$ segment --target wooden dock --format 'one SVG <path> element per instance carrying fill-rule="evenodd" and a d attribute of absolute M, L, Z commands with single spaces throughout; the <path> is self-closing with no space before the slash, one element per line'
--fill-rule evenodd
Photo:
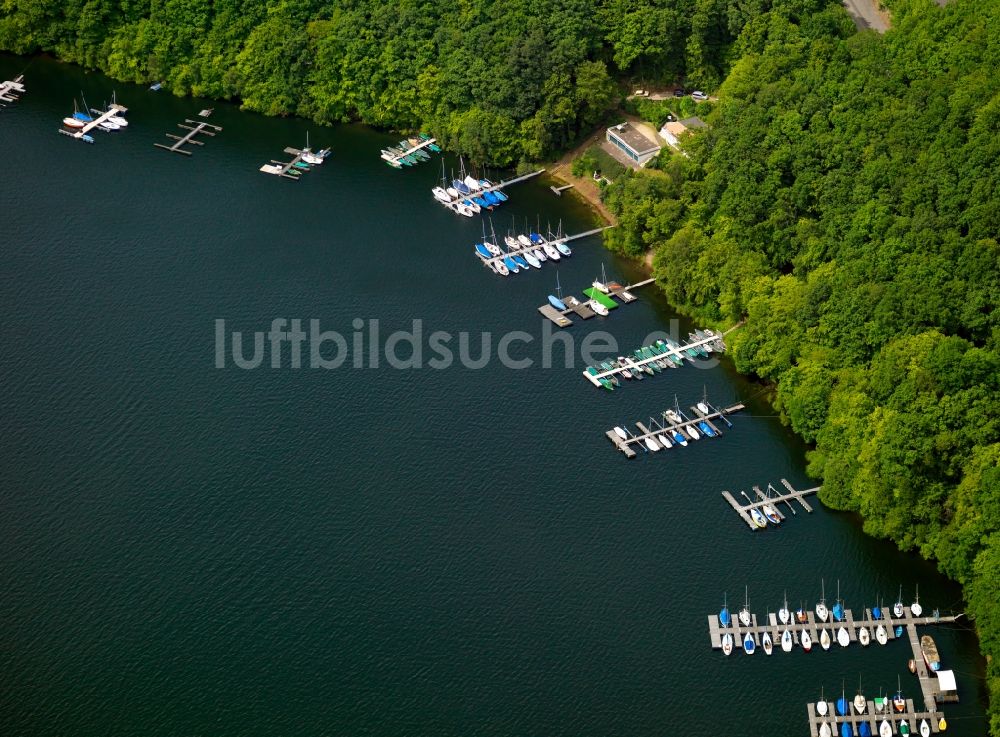
<path fill-rule="evenodd" d="M 0 103 L 9 103 L 16 102 L 19 98 L 19 96 L 25 93 L 26 89 L 23 83 L 23 75 L 19 75 L 16 79 L 0 82 Z"/>
<path fill-rule="evenodd" d="M 309 169 L 297 167 L 298 162 L 303 161 L 303 155 L 308 152 L 290 147 L 285 147 L 284 152 L 294 157 L 291 161 L 285 162 L 271 160 L 270 164 L 262 165 L 259 170 L 265 173 L 274 175 L 296 181 L 300 178 L 300 175 L 288 174 L 290 170 L 295 169 L 303 173 Z"/>
<path fill-rule="evenodd" d="M 569 189 L 574 187 L 573 183 L 560 186 L 550 186 L 550 190 L 557 196 L 561 196 L 562 192 Z"/>
<path fill-rule="evenodd" d="M 539 312 L 558 326 L 562 328 L 570 326 L 572 322 L 567 315 L 576 314 L 585 320 L 597 315 L 588 305 L 589 300 L 582 302 L 574 297 L 567 297 L 561 301 L 567 306 L 566 310 L 561 311 L 549 304 L 543 305 L 538 308 Z M 655 279 L 647 279 L 636 283 L 623 286 L 613 282 L 607 286 L 611 287 L 609 295 L 618 299 L 625 305 L 638 300 L 631 292 L 653 283 Z"/>
<path fill-rule="evenodd" d="M 774 509 L 781 520 L 787 519 L 786 515 L 780 505 L 784 504 L 793 516 L 797 513 L 790 501 L 795 501 L 808 513 L 812 513 L 813 509 L 803 497 L 816 493 L 822 487 L 816 487 L 803 490 L 795 490 L 785 478 L 780 480 L 788 492 L 780 494 L 771 484 L 767 485 L 767 494 L 757 486 L 751 487 L 755 495 L 745 504 L 740 503 L 728 490 L 721 491 L 722 495 L 749 527 L 753 530 L 766 529 L 759 527 L 753 520 L 750 509 L 760 509 L 767 503 Z"/>
<path fill-rule="evenodd" d="M 546 171 L 544 168 L 515 177 L 512 179 L 493 184 L 479 189 L 466 195 L 462 195 L 457 199 L 447 202 L 435 198 L 436 202 L 457 213 L 457 205 L 465 200 L 471 200 L 471 198 L 479 196 L 486 192 L 493 192 L 527 180 L 540 175 Z"/>
<path fill-rule="evenodd" d="M 711 344 L 721 340 L 721 336 L 706 330 L 707 337 L 684 344 L 662 348 L 659 353 L 648 358 L 638 359 L 631 357 L 623 356 L 626 367 L 618 367 L 598 372 L 596 374 L 583 371 L 582 375 L 596 387 L 602 388 L 601 380 L 620 373 L 623 369 L 639 369 L 648 364 L 667 357 L 677 362 L 692 361 L 697 360 L 685 351 Z"/>
<path fill-rule="evenodd" d="M 649 426 L 642 422 L 634 422 L 640 433 L 638 435 L 625 426 L 620 427 L 629 437 L 622 439 L 614 429 L 606 431 L 606 437 L 629 459 L 635 458 L 638 449 L 646 453 L 649 449 L 646 441 L 649 439 L 657 449 L 667 449 L 658 438 L 664 433 L 673 444 L 674 433 L 678 433 L 688 442 L 693 442 L 689 428 L 694 427 L 706 418 L 711 419 L 721 418 L 744 409 L 744 405 L 739 403 L 722 409 L 717 409 L 706 415 L 699 414 L 695 419 L 684 419 L 680 422 L 673 421 L 664 410 L 656 420 L 650 419 Z"/>
<path fill-rule="evenodd" d="M 816 712 L 815 703 L 810 702 L 807 706 L 811 737 L 819 737 L 819 731 L 823 723 L 829 724 L 833 736 L 840 735 L 840 724 L 847 723 L 852 726 L 853 734 L 857 735 L 859 725 L 863 722 L 868 724 L 872 735 L 878 735 L 880 726 L 883 720 L 888 720 L 892 728 L 892 735 L 897 734 L 900 722 L 905 719 L 909 723 L 911 735 L 919 735 L 919 723 L 926 718 L 932 733 L 938 733 L 941 713 L 933 711 L 917 711 L 913 699 L 906 699 L 906 710 L 902 713 L 895 712 L 890 701 L 882 713 L 876 713 L 874 701 L 868 699 L 865 714 L 857 714 L 852 703 L 849 708 L 849 714 L 843 716 L 837 715 L 834 702 L 827 702 L 827 715 L 821 718 Z M 848 694 L 847 699 L 852 702 L 854 698 Z"/>
<path fill-rule="evenodd" d="M 222 131 L 222 127 L 210 124 L 206 122 L 185 119 L 184 123 L 178 123 L 177 126 L 189 132 L 183 136 L 179 136 L 169 133 L 165 136 L 175 140 L 175 144 L 169 145 L 154 143 L 153 145 L 165 150 L 189 156 L 193 153 L 182 147 L 188 144 L 203 146 L 204 142 L 196 140 L 195 136 L 200 135 L 215 136 L 218 132 Z"/>

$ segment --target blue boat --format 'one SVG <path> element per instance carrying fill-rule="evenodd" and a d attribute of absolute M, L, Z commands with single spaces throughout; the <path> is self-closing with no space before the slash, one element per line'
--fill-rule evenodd
<path fill-rule="evenodd" d="M 871 737 L 872 733 L 869 725 L 866 721 L 862 721 L 859 725 L 858 729 L 858 733 L 859 737 Z"/>
<path fill-rule="evenodd" d="M 872 608 L 872 614 L 873 618 L 877 620 L 882 618 L 882 614 L 881 609 L 878 605 Z"/>
<path fill-rule="evenodd" d="M 85 134 L 81 136 L 81 140 L 85 142 L 86 143 L 92 144 L 96 141 L 89 135 Z"/>
<path fill-rule="evenodd" d="M 510 198 L 500 190 L 496 190 L 492 192 L 496 198 L 501 202 L 505 202 Z"/>
<path fill-rule="evenodd" d="M 506 256 L 503 258 L 503 262 L 511 273 L 516 273 L 520 270 L 518 266 L 510 256 Z"/>
<path fill-rule="evenodd" d="M 849 707 L 849 703 L 846 698 L 842 695 L 836 702 L 836 710 L 839 715 L 843 716 L 848 714 Z"/>
<path fill-rule="evenodd" d="M 565 243 L 557 241 L 554 245 L 560 253 L 564 256 L 572 256 L 572 251 Z"/>
<path fill-rule="evenodd" d="M 530 268 L 528 264 L 521 256 L 513 256 L 515 263 L 521 268 L 526 270 Z"/>
<path fill-rule="evenodd" d="M 158 82 L 153 84 L 148 88 L 152 91 L 159 91 L 162 87 L 162 83 Z"/>
<path fill-rule="evenodd" d="M 843 621 L 844 617 L 844 610 L 839 600 L 832 608 L 832 613 L 836 621 Z"/>
<path fill-rule="evenodd" d="M 529 233 L 529 238 L 533 244 L 537 245 L 541 245 L 544 243 L 544 239 L 537 233 Z"/>
<path fill-rule="evenodd" d="M 744 638 L 743 643 L 743 648 L 747 655 L 751 655 L 754 653 L 756 645 L 754 640 L 751 635 L 747 633 Z"/>
<path fill-rule="evenodd" d="M 715 432 L 711 428 L 704 420 L 698 423 L 699 428 L 707 437 L 715 437 Z"/>
<path fill-rule="evenodd" d="M 565 311 L 567 308 L 565 304 L 557 297 L 553 295 L 548 295 L 548 300 L 551 305 L 555 308 L 561 311 Z"/>
<path fill-rule="evenodd" d="M 679 444 L 686 445 L 686 439 L 679 432 L 675 431 L 673 435 L 674 440 Z"/>
<path fill-rule="evenodd" d="M 82 112 L 74 112 L 73 117 L 75 119 L 86 122 L 90 122 L 94 119 L 89 115 Z"/>
<path fill-rule="evenodd" d="M 473 201 L 482 208 L 488 208 L 488 209 L 492 208 L 492 204 L 482 197 L 478 196 L 471 197 Z"/>
<path fill-rule="evenodd" d="M 475 245 L 476 252 L 483 258 L 488 260 L 493 258 L 493 256 L 485 245 L 481 243 Z"/>
<path fill-rule="evenodd" d="M 730 626 L 731 621 L 731 617 L 724 596 L 724 605 L 720 611 L 719 615 L 719 619 L 722 626 L 726 627 Z"/>
<path fill-rule="evenodd" d="M 494 193 L 490 192 L 483 192 L 481 197 L 494 206 L 499 205 L 501 201 Z"/>
<path fill-rule="evenodd" d="M 849 722 L 842 722 L 840 730 L 841 737 L 853 737 L 853 728 Z"/>
<path fill-rule="evenodd" d="M 472 192 L 467 185 L 463 181 L 459 179 L 453 179 L 452 185 L 457 191 L 464 195 L 468 195 Z"/>
<path fill-rule="evenodd" d="M 903 634 L 903 626 L 899 625 L 898 624 L 895 628 L 894 633 L 896 637 L 901 637 Z"/>

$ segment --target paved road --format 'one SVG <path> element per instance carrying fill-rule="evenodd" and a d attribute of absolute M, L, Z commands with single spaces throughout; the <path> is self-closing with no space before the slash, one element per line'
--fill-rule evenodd
<path fill-rule="evenodd" d="M 880 33 L 884 33 L 888 28 L 888 24 L 885 17 L 877 11 L 878 0 L 843 0 L 844 4 L 848 11 L 854 19 L 859 30 L 868 29 L 873 29 Z"/>

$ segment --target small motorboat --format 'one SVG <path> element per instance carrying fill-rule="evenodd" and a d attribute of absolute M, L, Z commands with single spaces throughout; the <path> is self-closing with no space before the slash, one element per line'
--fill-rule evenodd
<path fill-rule="evenodd" d="M 858 632 L 858 641 L 862 646 L 867 647 L 870 643 L 870 632 L 866 626 L 862 626 Z"/>
<path fill-rule="evenodd" d="M 151 91 L 158 91 L 162 89 L 162 84 L 161 82 L 157 82 L 153 84 L 149 87 L 150 92 Z"/>
<path fill-rule="evenodd" d="M 551 306 L 560 311 L 565 311 L 567 308 L 564 302 L 557 297 L 553 295 L 548 295 L 548 300 Z"/>
<path fill-rule="evenodd" d="M 946 731 L 948 725 L 946 720 L 944 716 L 942 716 L 939 721 L 939 730 L 942 731 Z"/>
<path fill-rule="evenodd" d="M 732 653 L 733 647 L 733 638 L 730 633 L 726 633 L 722 639 L 722 648 L 724 655 L 728 656 Z"/>
<path fill-rule="evenodd" d="M 627 440 L 628 436 L 624 429 L 617 425 L 614 429 L 616 435 L 623 440 Z"/>
<path fill-rule="evenodd" d="M 750 633 L 746 633 L 743 640 L 743 649 L 747 655 L 751 655 L 755 652 L 756 644 L 753 638 Z"/>
<path fill-rule="evenodd" d="M 875 631 L 875 638 L 879 645 L 886 645 L 888 640 L 886 628 L 881 624 L 879 624 Z"/>
<path fill-rule="evenodd" d="M 775 509 L 769 504 L 764 504 L 761 509 L 770 524 L 779 525 L 781 521 Z"/>
<path fill-rule="evenodd" d="M 67 117 L 62 120 L 63 125 L 69 128 L 82 128 L 86 126 L 86 122 L 72 117 Z"/>
<path fill-rule="evenodd" d="M 770 656 L 773 651 L 773 642 L 771 637 L 769 633 L 765 631 L 762 636 L 762 647 L 766 655 Z"/>
<path fill-rule="evenodd" d="M 931 733 L 931 729 L 929 724 L 927 720 L 923 719 L 920 723 L 919 728 L 919 734 L 923 737 L 929 737 Z"/>
<path fill-rule="evenodd" d="M 572 255 L 572 250 L 564 242 L 555 242 L 555 246 L 562 255 L 567 257 Z"/>
<path fill-rule="evenodd" d="M 586 304 L 597 314 L 601 316 L 606 316 L 610 313 L 606 307 L 595 300 L 592 300 Z"/>
<path fill-rule="evenodd" d="M 902 637 L 904 630 L 903 626 L 901 625 L 897 625 L 894 630 L 894 633 L 895 637 Z"/>
<path fill-rule="evenodd" d="M 497 189 L 492 191 L 494 195 L 500 202 L 505 202 L 509 200 L 509 196 L 505 194 L 502 190 Z"/>
<path fill-rule="evenodd" d="M 849 634 L 846 627 L 840 627 L 837 631 L 837 640 L 838 644 L 842 647 L 847 647 L 850 641 Z"/>
<path fill-rule="evenodd" d="M 793 637 L 790 631 L 787 628 L 783 633 L 781 637 L 780 644 L 783 652 L 791 652 L 794 642 L 793 641 Z"/>
<path fill-rule="evenodd" d="M 917 584 L 916 588 L 916 592 L 915 601 L 911 605 L 910 610 L 912 617 L 918 617 L 922 616 L 922 607 L 919 602 L 919 587 Z"/>
<path fill-rule="evenodd" d="M 825 628 L 820 631 L 820 643 L 823 650 L 829 650 L 831 643 L 831 639 L 828 630 Z"/>
<path fill-rule="evenodd" d="M 893 733 L 892 727 L 889 721 L 885 719 L 883 719 L 879 726 L 879 737 L 892 737 Z"/>
<path fill-rule="evenodd" d="M 800 643 L 804 651 L 807 652 L 811 651 L 812 647 L 812 639 L 807 630 L 802 630 L 800 637 Z"/>
<path fill-rule="evenodd" d="M 907 663 L 907 668 L 912 674 L 916 674 L 917 670 L 916 661 L 913 659 L 909 659 Z"/>
<path fill-rule="evenodd" d="M 647 437 L 644 442 L 646 446 L 649 450 L 653 452 L 657 452 L 661 449 L 660 445 L 655 442 L 651 437 Z"/>
<path fill-rule="evenodd" d="M 750 509 L 750 514 L 753 521 L 755 525 L 759 528 L 765 528 L 767 524 L 767 521 L 763 514 L 755 507 Z"/>

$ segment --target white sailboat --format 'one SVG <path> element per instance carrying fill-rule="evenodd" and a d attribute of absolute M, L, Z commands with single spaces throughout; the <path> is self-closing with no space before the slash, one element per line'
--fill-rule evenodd
<path fill-rule="evenodd" d="M 745 587 L 745 604 L 738 614 L 739 621 L 746 627 L 750 627 L 752 619 L 748 604 L 748 587 Z"/>
<path fill-rule="evenodd" d="M 778 619 L 783 624 L 788 624 L 790 617 L 787 601 L 787 593 L 786 591 L 782 607 L 778 611 Z M 700 402 L 699 404 L 699 410 L 703 406 Z M 706 414 L 705 410 L 700 410 Z"/>
<path fill-rule="evenodd" d="M 888 640 L 886 628 L 880 623 L 875 630 L 875 638 L 879 645 L 886 645 Z"/>
<path fill-rule="evenodd" d="M 837 640 L 838 644 L 842 647 L 847 647 L 850 641 L 849 634 L 845 626 L 841 626 L 837 632 Z"/>
<path fill-rule="evenodd" d="M 820 601 L 816 604 L 815 611 L 818 620 L 822 622 L 826 622 L 829 615 L 829 611 L 826 604 L 825 595 L 825 580 L 823 580 L 821 584 L 822 588 L 822 593 Z"/>
<path fill-rule="evenodd" d="M 917 583 L 916 588 L 916 592 L 915 601 L 911 605 L 910 610 L 912 617 L 918 617 L 922 616 L 922 607 L 919 602 L 919 586 Z"/>
<path fill-rule="evenodd" d="M 829 650 L 831 643 L 831 639 L 828 631 L 826 628 L 822 628 L 820 635 L 820 643 L 823 650 Z"/>
<path fill-rule="evenodd" d="M 727 632 L 722 639 L 722 648 L 724 655 L 728 656 L 731 655 L 733 648 L 733 638 L 731 634 Z"/>
<path fill-rule="evenodd" d="M 853 705 L 856 713 L 861 714 L 865 713 L 867 705 L 867 701 L 862 693 L 861 686 L 861 680 L 859 676 L 859 689 L 853 700 Z"/>
<path fill-rule="evenodd" d="M 901 589 L 902 587 L 900 585 L 899 592 L 899 596 L 896 603 L 894 603 L 893 608 L 893 613 L 896 618 L 900 618 L 903 616 L 904 612 L 902 601 Z"/>
<path fill-rule="evenodd" d="M 893 732 L 892 727 L 890 723 L 887 719 L 883 719 L 880 724 L 879 729 L 879 737 L 892 737 Z"/>
<path fill-rule="evenodd" d="M 812 638 L 807 630 L 803 629 L 800 636 L 800 643 L 804 651 L 807 652 L 811 651 L 812 645 Z"/>
<path fill-rule="evenodd" d="M 604 264 L 602 264 L 602 275 L 600 280 L 595 279 L 592 283 L 593 287 L 606 294 L 610 294 L 610 289 L 607 285 L 608 280 L 607 279 Z"/>
<path fill-rule="evenodd" d="M 821 698 L 816 704 L 816 712 L 819 716 L 824 717 L 828 714 L 829 706 L 825 699 L 825 694 L 823 689 L 821 686 Z"/>
<path fill-rule="evenodd" d="M 780 642 L 782 651 L 787 653 L 791 651 L 793 646 L 793 637 L 790 631 L 786 628 L 781 637 L 781 641 Z"/>
<path fill-rule="evenodd" d="M 762 646 L 766 655 L 770 656 L 773 651 L 773 642 L 771 637 L 769 633 L 765 631 L 762 636 Z"/>
<path fill-rule="evenodd" d="M 302 161 L 312 165 L 317 165 L 322 164 L 324 160 L 323 157 L 313 152 L 310 147 L 309 140 L 309 135 L 307 130 L 306 145 L 300 154 Z"/>

